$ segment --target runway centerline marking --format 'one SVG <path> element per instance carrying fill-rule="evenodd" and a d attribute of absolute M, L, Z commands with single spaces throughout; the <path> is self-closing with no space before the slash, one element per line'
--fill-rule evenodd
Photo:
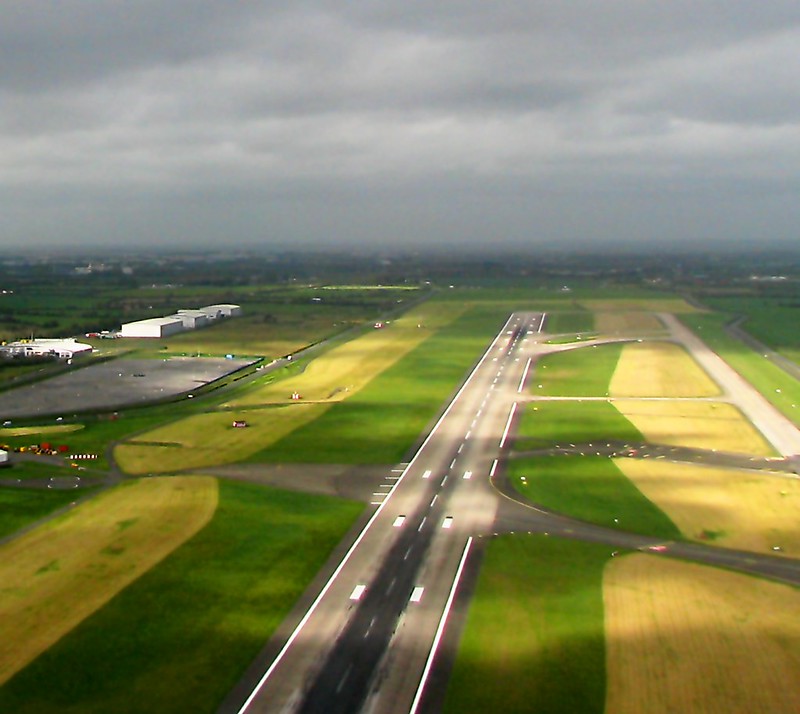
<path fill-rule="evenodd" d="M 442 487 L 444 486 L 448 478 L 448 477 L 446 474 L 442 481 L 440 485 Z"/>
<path fill-rule="evenodd" d="M 438 494 L 436 494 L 431 501 L 429 507 L 433 507 L 433 506 L 438 498 Z"/>
<path fill-rule="evenodd" d="M 427 516 L 425 516 L 420 523 L 419 527 L 418 528 L 418 532 L 420 532 L 424 525 L 427 519 Z"/>

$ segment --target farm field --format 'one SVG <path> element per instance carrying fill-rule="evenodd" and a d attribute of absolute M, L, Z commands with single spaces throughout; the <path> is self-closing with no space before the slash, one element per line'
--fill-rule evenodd
<path fill-rule="evenodd" d="M 704 566 L 639 554 L 619 556 L 606 564 L 603 582 L 608 680 L 605 711 L 620 714 L 688 712 L 716 712 L 727 714 L 749 714 L 753 712 L 792 712 L 800 709 L 800 652 L 796 646 L 800 638 L 800 591 L 792 587 Z"/>
<path fill-rule="evenodd" d="M 600 714 L 604 712 L 606 672 L 604 638 L 602 573 L 611 551 L 607 546 L 533 536 L 502 536 L 489 540 L 474 597 L 470 605 L 453 672 L 448 686 L 444 709 L 445 714 L 525 713 L 535 711 L 544 714 Z"/>
<path fill-rule="evenodd" d="M 127 483 L 96 497 L 64 515 L 0 547 L 0 581 L 6 585 L 0 596 L 0 618 L 4 623 L 4 637 L 0 646 L 0 684 L 5 681 L 204 526 L 212 517 L 217 501 L 216 482 L 211 478 L 186 477 Z"/>
<path fill-rule="evenodd" d="M 718 395 L 720 391 L 717 385 L 684 349 L 672 343 L 656 342 L 643 342 L 624 345 L 609 384 L 608 394 L 613 397 L 701 397 Z"/>
<path fill-rule="evenodd" d="M 661 508 L 686 536 L 699 541 L 713 542 L 720 546 L 770 554 L 774 546 L 781 546 L 782 554 L 792 557 L 800 557 L 800 531 L 797 526 L 800 521 L 800 482 L 783 474 L 770 474 L 651 460 L 615 459 L 617 466 L 646 497 Z"/>
<path fill-rule="evenodd" d="M 213 712 L 279 624 L 364 506 L 336 499 L 297 494 L 241 483 L 220 481 L 218 504 L 210 523 L 69 632 L 0 688 L 0 710 L 29 714 L 105 714 L 109 712 L 128 714 L 144 711 L 173 712 Z"/>

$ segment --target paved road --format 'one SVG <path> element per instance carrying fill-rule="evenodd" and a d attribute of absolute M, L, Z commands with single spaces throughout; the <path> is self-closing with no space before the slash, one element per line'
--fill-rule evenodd
<path fill-rule="evenodd" d="M 574 346 L 545 345 L 542 314 L 514 314 L 501 331 L 411 462 L 404 467 L 386 496 L 376 494 L 376 510 L 329 580 L 315 586 L 322 591 L 278 653 L 276 643 L 220 711 L 225 712 L 370 712 L 388 714 L 438 710 L 446 673 L 454 655 L 456 628 L 446 628 L 446 606 L 453 596 L 456 577 L 471 536 L 484 540 L 496 533 L 528 531 L 605 543 L 614 548 L 640 549 L 765 575 L 785 582 L 800 583 L 800 561 L 689 543 L 668 542 L 587 524 L 522 502 L 504 480 L 502 466 L 516 424 L 516 403 L 526 401 L 523 386 L 538 355 Z M 783 453 L 796 453 L 794 437 L 749 393 L 754 391 L 701 343 L 667 318 L 674 339 L 686 345 L 735 402 L 760 421 L 759 427 Z M 480 541 L 466 559 L 467 573 L 475 573 L 481 549 Z M 437 657 L 433 645 L 443 631 L 442 651 Z M 424 673 L 431 671 L 431 687 L 425 687 Z M 464 609 L 464 599 L 455 598 L 456 609 Z M 469 592 L 469 582 L 459 589 Z"/>

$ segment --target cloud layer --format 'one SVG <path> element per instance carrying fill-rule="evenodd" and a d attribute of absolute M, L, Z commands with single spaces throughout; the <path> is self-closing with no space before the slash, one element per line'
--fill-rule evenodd
<path fill-rule="evenodd" d="M 723 246 L 796 241 L 800 168 L 800 93 L 797 88 L 800 7 L 796 2 L 588 0 L 478 2 L 474 0 L 256 3 L 61 0 L 47 5 L 13 0 L 0 4 L 0 247 L 44 244 L 153 245 L 163 241 L 182 246 L 219 244 L 420 246 L 449 244 L 548 247 L 622 244 L 646 247 Z"/>

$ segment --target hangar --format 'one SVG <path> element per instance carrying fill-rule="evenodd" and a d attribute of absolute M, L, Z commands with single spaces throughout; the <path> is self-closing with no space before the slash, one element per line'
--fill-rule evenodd
<path fill-rule="evenodd" d="M 183 325 L 184 329 L 194 329 L 208 324 L 209 318 L 207 314 L 201 310 L 178 310 L 174 316 L 170 316 L 181 320 Z"/>
<path fill-rule="evenodd" d="M 80 343 L 71 338 L 59 339 L 49 339 L 41 338 L 37 339 L 15 342 L 2 346 L 1 351 L 10 357 L 21 356 L 25 357 L 42 356 L 48 356 L 63 359 L 70 359 L 79 354 L 89 354 L 92 350 L 91 345 Z"/>
<path fill-rule="evenodd" d="M 242 311 L 240 305 L 228 304 L 216 304 L 200 308 L 198 309 L 202 312 L 206 314 L 213 320 L 222 317 L 233 317 L 241 315 Z"/>
<path fill-rule="evenodd" d="M 184 330 L 184 321 L 177 316 L 163 317 L 153 318 L 122 324 L 119 334 L 120 337 L 140 337 L 162 338 Z"/>

